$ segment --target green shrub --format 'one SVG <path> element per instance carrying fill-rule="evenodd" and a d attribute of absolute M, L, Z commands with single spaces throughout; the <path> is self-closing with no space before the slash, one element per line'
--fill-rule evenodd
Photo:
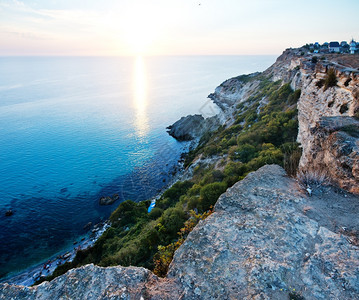
<path fill-rule="evenodd" d="M 187 210 L 192 210 L 199 207 L 200 201 L 199 202 L 199 197 L 197 196 L 191 196 L 187 198 Z"/>
<path fill-rule="evenodd" d="M 283 166 L 289 176 L 294 176 L 297 174 L 300 158 L 301 158 L 302 150 L 299 146 L 299 144 L 295 142 L 288 142 L 283 144 L 282 144 L 280 148 L 283 154 Z"/>
<path fill-rule="evenodd" d="M 214 183 L 208 184 L 203 187 L 202 188 L 200 194 L 200 199 L 203 211 L 206 211 L 210 209 L 210 207 L 214 205 L 218 198 L 222 193 L 224 193 L 227 188 L 227 185 L 223 182 L 216 182 Z"/>
<path fill-rule="evenodd" d="M 200 192 L 201 186 L 197 184 L 194 184 L 188 191 L 188 195 L 191 196 L 199 196 Z"/>
<path fill-rule="evenodd" d="M 248 162 L 256 156 L 256 149 L 253 145 L 246 143 L 247 144 L 240 145 L 237 149 L 238 154 L 240 162 L 246 163 Z"/>
<path fill-rule="evenodd" d="M 127 201 L 122 202 L 116 210 L 112 213 L 110 217 L 110 221 L 117 226 L 129 226 L 127 225 L 136 223 L 137 219 L 143 217 L 141 216 L 147 215 L 147 209 L 146 205 L 143 204 L 145 203 L 136 203 L 130 200 L 125 200 Z"/>
<path fill-rule="evenodd" d="M 180 196 L 186 193 L 188 189 L 190 189 L 193 185 L 194 184 L 188 181 L 183 181 L 185 182 L 177 182 L 170 188 L 163 193 L 163 198 L 168 200 L 164 201 L 162 200 L 158 201 L 158 206 L 161 208 L 165 209 L 169 207 L 174 205 L 179 200 Z"/>
<path fill-rule="evenodd" d="M 289 95 L 288 100 L 288 104 L 291 105 L 297 103 L 297 102 L 299 99 L 301 94 L 301 90 L 299 89 L 297 90 L 295 90 L 293 94 Z"/>
<path fill-rule="evenodd" d="M 160 218 L 164 210 L 158 207 L 154 207 L 148 215 L 150 219 L 154 220 Z"/>
<path fill-rule="evenodd" d="M 177 233 L 182 226 L 183 228 L 183 225 L 186 220 L 186 216 L 184 211 L 179 207 L 171 207 L 165 211 L 159 221 L 160 224 L 159 231 L 161 234 L 161 241 L 162 241 L 166 242 L 162 244 L 167 244 L 172 241 L 173 238 L 176 237 Z"/>

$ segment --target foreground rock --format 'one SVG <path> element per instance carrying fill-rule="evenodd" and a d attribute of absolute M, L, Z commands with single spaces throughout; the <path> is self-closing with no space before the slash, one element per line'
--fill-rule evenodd
<path fill-rule="evenodd" d="M 148 297 L 146 285 L 155 285 L 161 287 L 161 283 L 158 283 L 158 278 L 147 269 L 134 267 L 110 267 L 104 268 L 95 266 L 91 264 L 86 266 L 71 270 L 64 275 L 57 278 L 50 282 L 45 282 L 34 288 L 30 287 L 12 286 L 5 284 L 0 284 L 0 299 L 24 299 L 28 300 L 37 299 L 45 300 L 54 299 L 147 299 Z M 171 299 L 165 288 L 161 289 L 161 297 L 157 297 L 157 287 L 151 288 L 152 294 L 151 299 Z M 166 281 L 167 288 L 171 288 L 171 283 Z M 173 295 L 176 296 L 175 290 Z"/>
<path fill-rule="evenodd" d="M 168 277 L 179 280 L 187 299 L 288 299 L 288 294 L 301 295 L 306 299 L 356 299 L 359 294 L 359 248 L 354 237 L 345 236 L 345 232 L 358 232 L 359 226 L 356 215 L 359 210 L 359 199 L 349 194 L 342 195 L 329 188 L 323 193 L 315 194 L 310 198 L 303 194 L 295 181 L 287 177 L 283 169 L 273 166 L 266 166 L 255 172 L 248 175 L 246 179 L 236 184 L 220 197 L 215 207 L 215 212 L 193 230 L 182 247 L 177 251 L 171 265 Z M 340 220 L 338 214 L 344 216 Z"/>
<path fill-rule="evenodd" d="M 160 279 L 146 269 L 130 267 L 116 267 L 102 268 L 91 265 L 72 270 L 50 282 L 31 288 L 0 284 L 0 299 L 142 299 L 213 299 L 288 299 L 289 294 L 307 299 L 358 299 L 359 291 L 359 221 L 357 217 L 359 210 L 359 197 L 328 187 L 316 187 L 310 198 L 296 181 L 286 176 L 284 170 L 278 166 L 270 165 L 250 174 L 242 181 L 236 184 L 220 197 L 215 207 L 215 212 L 205 220 L 200 222 L 177 251 L 166 278 Z"/>

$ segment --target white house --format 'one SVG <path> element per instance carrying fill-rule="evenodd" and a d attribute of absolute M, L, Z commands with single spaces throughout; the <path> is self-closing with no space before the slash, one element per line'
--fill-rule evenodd
<path fill-rule="evenodd" d="M 340 46 L 339 42 L 330 42 L 329 45 L 329 52 L 334 53 L 339 53 L 340 51 Z"/>

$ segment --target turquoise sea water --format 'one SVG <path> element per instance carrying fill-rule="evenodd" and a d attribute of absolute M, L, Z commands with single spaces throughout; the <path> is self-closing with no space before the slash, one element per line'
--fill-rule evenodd
<path fill-rule="evenodd" d="M 107 217 L 124 198 L 139 201 L 152 197 L 168 183 L 182 152 L 187 150 L 188 143 L 180 143 L 167 135 L 165 128 L 184 115 L 199 113 L 210 115 L 216 110 L 206 97 L 225 79 L 242 74 L 263 70 L 274 62 L 275 56 L 195 56 L 191 57 L 162 57 L 140 58 L 95 57 L 0 57 L 0 277 L 8 276 L 41 261 L 70 246 L 81 235 L 85 233 L 83 226 L 89 222 L 95 223 Z M 99 197 L 119 193 L 120 199 L 113 206 L 103 207 L 98 205 Z M 5 218 L 5 212 L 11 208 L 15 214 Z"/>

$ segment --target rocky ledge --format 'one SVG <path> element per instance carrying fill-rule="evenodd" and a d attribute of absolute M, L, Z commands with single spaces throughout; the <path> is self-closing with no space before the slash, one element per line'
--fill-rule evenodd
<path fill-rule="evenodd" d="M 359 209 L 359 197 L 340 190 L 318 185 L 309 196 L 294 179 L 287 177 L 283 169 L 272 164 L 250 174 L 242 181 L 237 183 L 219 198 L 213 214 L 198 224 L 175 254 L 166 278 L 158 278 L 146 269 L 130 267 L 116 267 L 102 268 L 91 265 L 72 270 L 52 281 L 30 288 L 5 284 L 0 285 L 0 299 L 184 299 L 288 299 L 288 295 L 302 299 L 356 299 L 359 294 L 359 220 L 357 216 Z"/>
<path fill-rule="evenodd" d="M 347 117 L 332 116 L 334 117 L 321 117 L 314 127 L 311 128 L 311 134 L 317 138 L 307 145 L 311 147 L 307 151 L 307 159 L 310 167 L 306 167 L 312 172 L 324 172 L 332 182 L 353 193 L 359 194 L 359 120 L 355 118 L 346 116 Z"/>

